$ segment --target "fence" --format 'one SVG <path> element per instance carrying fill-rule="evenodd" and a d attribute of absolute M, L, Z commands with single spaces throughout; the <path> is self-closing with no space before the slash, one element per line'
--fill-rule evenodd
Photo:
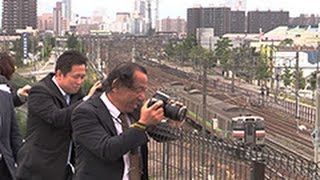
<path fill-rule="evenodd" d="M 225 141 L 216 137 L 200 132 L 182 129 L 171 129 L 167 127 L 162 127 L 163 129 L 160 128 L 161 135 L 157 137 L 157 141 L 153 140 L 149 141 L 149 154 L 148 158 L 149 164 L 149 173 L 150 179 L 154 180 L 159 179 L 163 180 L 172 179 L 180 180 L 192 179 L 217 180 L 221 179 L 226 180 L 246 180 L 250 179 L 254 180 L 273 179 L 294 179 L 298 180 L 307 179 L 320 179 L 320 170 L 318 165 L 313 162 L 300 159 L 296 157 L 273 150 L 269 148 L 261 149 L 256 149 L 249 146 L 245 147 Z M 166 142 L 157 142 L 159 141 L 168 141 Z"/>

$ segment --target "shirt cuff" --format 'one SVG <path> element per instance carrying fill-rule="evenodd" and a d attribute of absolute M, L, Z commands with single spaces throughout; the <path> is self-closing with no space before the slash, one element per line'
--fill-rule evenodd
<path fill-rule="evenodd" d="M 88 96 L 86 96 L 82 98 L 83 101 L 87 101 L 90 97 Z"/>

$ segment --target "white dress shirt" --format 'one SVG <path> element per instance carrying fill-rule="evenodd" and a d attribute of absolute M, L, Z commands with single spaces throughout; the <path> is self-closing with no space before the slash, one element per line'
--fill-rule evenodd
<path fill-rule="evenodd" d="M 102 94 L 100 97 L 103 102 L 109 111 L 112 117 L 117 133 L 117 135 L 120 135 L 123 131 L 122 126 L 120 122 L 121 122 L 121 120 L 117 118 L 120 114 L 121 113 L 110 101 L 106 95 L 106 93 L 102 93 Z M 129 174 L 130 164 L 129 153 L 131 152 L 129 152 L 124 155 L 123 156 L 124 164 L 124 168 L 123 179 L 121 180 L 129 180 Z"/>

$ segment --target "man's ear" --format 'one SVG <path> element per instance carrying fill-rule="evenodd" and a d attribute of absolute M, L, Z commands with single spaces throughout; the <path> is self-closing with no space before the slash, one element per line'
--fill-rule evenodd
<path fill-rule="evenodd" d="M 61 70 L 57 70 L 55 73 L 56 80 L 57 79 L 61 79 L 63 76 L 64 78 L 64 76 Z"/>
<path fill-rule="evenodd" d="M 119 80 L 118 79 L 114 79 L 111 84 L 111 87 L 112 91 L 116 91 L 120 86 Z"/>

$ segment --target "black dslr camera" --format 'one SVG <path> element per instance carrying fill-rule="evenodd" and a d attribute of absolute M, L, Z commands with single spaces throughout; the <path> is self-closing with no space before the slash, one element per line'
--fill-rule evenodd
<path fill-rule="evenodd" d="M 165 117 L 169 118 L 176 121 L 182 121 L 185 119 L 187 112 L 187 108 L 184 106 L 171 104 L 170 101 L 170 96 L 160 91 L 157 91 L 155 95 L 153 95 L 148 104 L 148 107 L 152 106 L 155 103 L 160 100 L 164 101 L 162 106 L 164 110 L 164 113 Z"/>

